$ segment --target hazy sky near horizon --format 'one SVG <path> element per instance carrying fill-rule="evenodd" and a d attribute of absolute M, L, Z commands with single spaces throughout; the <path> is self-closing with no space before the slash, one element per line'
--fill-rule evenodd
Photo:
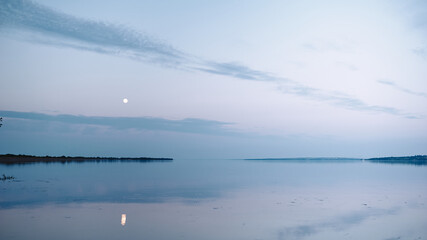
<path fill-rule="evenodd" d="M 333 156 L 356 157 L 427 154 L 427 3 L 423 1 L 142 1 L 81 0 L 69 1 L 44 0 L 30 1 L 0 0 L 0 115 L 4 118 L 0 133 L 0 153 L 122 156 L 203 157 L 260 157 Z M 129 98 L 127 105 L 122 102 L 123 98 Z"/>

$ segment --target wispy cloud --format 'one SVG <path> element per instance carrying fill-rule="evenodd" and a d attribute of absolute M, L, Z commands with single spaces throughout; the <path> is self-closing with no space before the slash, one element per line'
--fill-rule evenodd
<path fill-rule="evenodd" d="M 416 48 L 412 50 L 413 52 L 414 53 L 419 56 L 426 60 L 427 60 L 427 48 L 426 48 L 418 47 L 420 48 Z"/>
<path fill-rule="evenodd" d="M 48 122 L 57 122 L 67 124 L 93 125 L 107 127 L 113 129 L 123 130 L 128 129 L 144 130 L 165 131 L 191 133 L 215 135 L 225 135 L 236 134 L 226 128 L 232 123 L 192 118 L 180 120 L 172 120 L 161 118 L 139 117 L 102 117 L 73 115 L 51 115 L 40 113 L 8 111 L 0 111 L 0 116 L 6 118 L 5 125 L 7 121 L 7 118 Z"/>
<path fill-rule="evenodd" d="M 287 78 L 277 77 L 270 73 L 262 71 L 234 62 L 218 62 L 206 60 L 181 51 L 159 40 L 121 25 L 110 23 L 79 18 L 27 0 L 0 0 L 0 28 L 19 30 L 32 33 L 30 41 L 44 44 L 112 55 L 124 56 L 134 60 L 152 62 L 165 66 L 231 77 L 245 80 L 271 82 L 278 84 L 281 92 L 328 103 L 336 106 L 359 111 L 366 111 L 390 114 L 399 116 L 414 117 L 403 113 L 399 110 L 391 107 L 370 105 L 360 100 L 338 92 L 330 92 L 310 87 Z M 329 42 L 322 43 L 322 48 L 338 50 L 342 47 Z M 305 47 L 319 49 L 318 45 L 308 46 Z"/>
<path fill-rule="evenodd" d="M 228 76 L 246 80 L 265 81 L 287 81 L 283 79 L 276 78 L 269 73 L 252 69 L 246 66 L 234 62 L 224 63 L 210 61 L 206 61 L 202 66 L 193 68 L 201 71 L 210 73 L 215 74 Z"/>
<path fill-rule="evenodd" d="M 278 89 L 282 92 L 286 94 L 291 94 L 305 97 L 313 100 L 318 101 L 326 102 L 332 105 L 351 110 L 378 113 L 385 113 L 393 115 L 400 116 L 410 119 L 418 119 L 424 117 L 418 115 L 405 113 L 399 109 L 391 107 L 376 105 L 371 105 L 355 97 L 339 92 L 331 92 L 315 88 L 309 87 L 294 81 L 289 80 L 288 82 L 279 85 Z"/>
<path fill-rule="evenodd" d="M 343 67 L 349 70 L 354 71 L 358 71 L 359 69 L 355 66 L 351 64 L 345 62 L 339 61 L 337 61 L 336 64 L 341 67 Z"/>
<path fill-rule="evenodd" d="M 402 11 L 406 11 L 406 15 L 408 15 L 414 27 L 415 27 L 424 32 L 424 34 L 427 34 L 427 2 L 425 1 L 421 1 L 416 0 L 412 1 L 405 1 L 404 3 L 408 7 L 402 8 Z"/>
<path fill-rule="evenodd" d="M 405 93 L 417 96 L 426 97 L 427 99 L 427 93 L 415 91 L 402 87 L 398 85 L 394 82 L 386 80 L 377 80 L 378 83 L 389 86 L 395 89 Z"/>
<path fill-rule="evenodd" d="M 183 53 L 160 41 L 120 25 L 109 23 L 89 20 L 75 17 L 49 8 L 31 1 L 21 0 L 0 0 L 0 22 L 3 27 L 11 27 L 31 31 L 42 34 L 49 37 L 39 41 L 49 44 L 54 44 L 93 51 L 127 55 L 147 60 L 178 64 L 182 63 L 186 57 Z"/>

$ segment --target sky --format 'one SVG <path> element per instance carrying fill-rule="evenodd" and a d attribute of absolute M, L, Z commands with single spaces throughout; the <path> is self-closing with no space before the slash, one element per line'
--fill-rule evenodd
<path fill-rule="evenodd" d="M 192 158 L 333 157 L 373 157 L 427 154 L 427 3 L 423 1 L 380 0 L 376 1 L 193 1 L 142 1 L 82 0 L 68 1 L 46 0 L 0 0 L 0 115 L 3 119 L 0 135 L 0 153 L 84 156 L 133 156 Z"/>

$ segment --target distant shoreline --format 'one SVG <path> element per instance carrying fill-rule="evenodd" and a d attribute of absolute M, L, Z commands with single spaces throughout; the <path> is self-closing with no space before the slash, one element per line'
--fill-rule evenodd
<path fill-rule="evenodd" d="M 61 163 L 78 162 L 115 162 L 119 161 L 128 162 L 141 162 L 168 161 L 172 161 L 174 158 L 162 158 L 140 157 L 91 157 L 75 156 L 77 157 L 65 156 L 40 156 L 26 155 L 4 154 L 0 154 L 0 164 L 16 164 L 39 163 L 52 163 L 57 162 Z"/>
<path fill-rule="evenodd" d="M 295 158 L 262 158 L 244 159 L 245 160 L 260 160 L 260 161 L 264 160 L 268 161 L 272 160 L 272 161 L 276 160 L 283 161 L 315 161 L 319 160 L 320 161 L 325 160 L 329 161 L 334 160 L 349 160 L 351 161 L 364 160 L 360 158 L 348 158 L 330 157 L 297 157 Z"/>
<path fill-rule="evenodd" d="M 243 160 L 264 161 L 336 161 L 340 161 L 344 160 L 353 161 L 367 161 L 376 163 L 397 164 L 423 165 L 427 165 L 427 155 L 415 155 L 413 156 L 390 157 L 369 158 L 365 159 L 361 158 L 339 158 L 335 157 L 331 158 L 324 157 L 320 158 L 265 158 L 247 159 Z"/>

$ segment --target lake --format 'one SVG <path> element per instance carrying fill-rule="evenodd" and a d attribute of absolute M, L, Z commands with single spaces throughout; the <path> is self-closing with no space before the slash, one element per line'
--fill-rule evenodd
<path fill-rule="evenodd" d="M 13 180 L 0 181 L 0 239 L 62 240 L 67 239 L 213 239 L 243 239 L 378 239 L 382 240 L 413 239 L 427 239 L 427 165 L 420 165 L 375 163 L 359 160 L 330 159 L 301 161 L 283 160 L 202 160 L 176 159 L 170 162 L 130 162 L 42 163 L 19 165 L 0 165 L 0 174 L 17 177 Z"/>

